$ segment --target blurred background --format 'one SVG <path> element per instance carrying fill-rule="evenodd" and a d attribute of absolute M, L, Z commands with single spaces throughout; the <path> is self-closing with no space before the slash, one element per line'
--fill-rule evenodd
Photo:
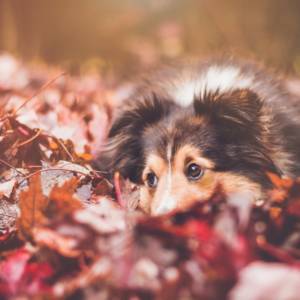
<path fill-rule="evenodd" d="M 287 73 L 300 74 L 300 0 L 294 0 L 156 0 L 0 0 L 0 51 L 7 51 L 28 62 L 36 62 L 62 66 L 74 73 L 79 73 L 92 70 L 103 73 L 112 71 L 129 78 L 131 74 L 153 67 L 160 62 L 184 57 L 199 57 L 222 52 L 259 59 L 268 65 Z"/>

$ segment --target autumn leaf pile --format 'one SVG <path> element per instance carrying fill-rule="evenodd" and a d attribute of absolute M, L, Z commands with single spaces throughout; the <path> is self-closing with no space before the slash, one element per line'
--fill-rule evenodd
<path fill-rule="evenodd" d="M 134 209 L 138 200 L 138 189 L 115 174 L 113 182 L 109 182 L 101 171 L 92 169 L 91 160 L 103 144 L 115 108 L 128 94 L 131 85 L 108 82 L 96 75 L 91 76 L 73 77 L 57 69 L 26 67 L 10 56 L 2 55 L 0 59 L 0 299 L 229 299 L 233 300 L 244 299 L 299 299 L 300 275 L 300 182 L 269 175 L 274 184 L 267 201 L 250 202 L 250 195 L 241 194 L 229 199 L 219 186 L 210 200 L 198 204 L 188 211 L 175 213 L 165 216 L 151 218 Z"/>

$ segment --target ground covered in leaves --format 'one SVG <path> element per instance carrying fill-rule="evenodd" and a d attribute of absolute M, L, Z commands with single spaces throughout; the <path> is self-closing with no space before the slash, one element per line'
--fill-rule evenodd
<path fill-rule="evenodd" d="M 269 193 L 269 199 L 264 202 L 251 203 L 246 195 L 241 195 L 239 199 L 228 200 L 220 187 L 208 201 L 198 204 L 190 210 L 160 217 L 150 218 L 135 210 L 138 192 L 131 184 L 123 180 L 116 174 L 113 182 L 108 182 L 102 173 L 92 168 L 90 163 L 93 156 L 102 146 L 115 108 L 130 92 L 131 85 L 108 83 L 97 75 L 74 78 L 56 69 L 26 67 L 12 57 L 3 55 L 0 59 L 0 299 L 222 299 L 239 300 L 277 299 L 284 300 L 299 299 L 300 273 L 300 181 L 282 180 L 270 174 L 274 187 Z"/>

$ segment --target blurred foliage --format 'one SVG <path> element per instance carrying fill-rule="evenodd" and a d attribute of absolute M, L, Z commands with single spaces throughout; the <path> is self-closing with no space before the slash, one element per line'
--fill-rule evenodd
<path fill-rule="evenodd" d="M 162 60 L 184 57 L 209 55 L 221 51 L 257 58 L 281 70 L 300 73 L 300 0 L 294 0 L 183 0 L 81 0 L 0 0 L 0 51 L 5 50 L 15 54 L 26 60 L 44 61 L 53 64 L 59 64 L 74 71 L 93 69 L 102 71 L 114 69 L 127 76 L 140 69 L 153 66 Z"/>

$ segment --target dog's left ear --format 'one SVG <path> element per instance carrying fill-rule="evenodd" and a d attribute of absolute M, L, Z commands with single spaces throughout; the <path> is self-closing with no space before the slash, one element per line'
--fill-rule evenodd
<path fill-rule="evenodd" d="M 269 133 L 269 121 L 263 104 L 263 100 L 254 92 L 248 89 L 241 89 L 225 93 L 217 93 L 204 96 L 194 100 L 194 106 L 195 114 L 207 118 L 208 122 L 214 127 L 218 133 L 218 138 L 224 147 L 229 146 L 227 149 L 230 155 L 237 155 L 237 149 L 245 152 L 239 152 L 243 158 L 244 163 L 253 166 L 261 167 L 264 171 L 268 170 L 274 173 L 280 174 L 280 170 L 275 165 L 270 156 L 269 150 L 267 149 L 262 141 L 270 138 Z"/>
<path fill-rule="evenodd" d="M 248 89 L 240 89 L 229 92 L 223 93 L 206 94 L 194 100 L 194 109 L 196 114 L 199 115 L 205 116 L 212 119 L 214 123 L 218 125 L 220 129 L 229 129 L 235 134 L 239 133 L 248 132 L 250 128 L 253 130 L 261 125 L 262 108 L 263 102 L 256 93 Z"/>

